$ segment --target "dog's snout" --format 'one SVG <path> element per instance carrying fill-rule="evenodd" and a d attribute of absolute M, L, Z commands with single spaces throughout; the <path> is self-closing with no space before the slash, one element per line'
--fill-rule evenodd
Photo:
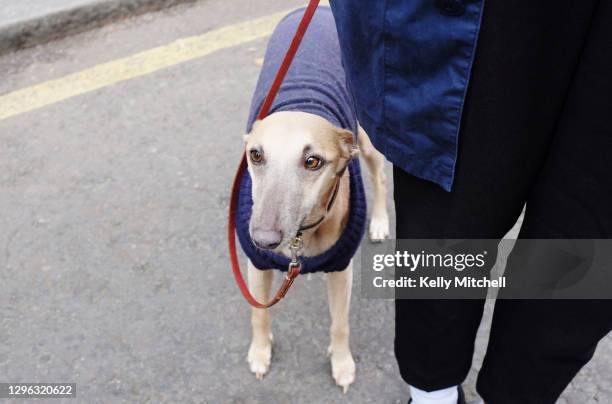
<path fill-rule="evenodd" d="M 265 249 L 273 249 L 277 247 L 281 244 L 282 238 L 282 233 L 280 230 L 260 229 L 254 229 L 252 236 L 253 242 L 259 247 Z"/>

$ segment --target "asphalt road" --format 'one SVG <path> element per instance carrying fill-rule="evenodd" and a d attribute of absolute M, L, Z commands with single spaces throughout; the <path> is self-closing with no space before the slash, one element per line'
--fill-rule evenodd
<path fill-rule="evenodd" d="M 249 340 L 249 311 L 232 280 L 226 250 L 225 231 L 229 186 L 239 157 L 249 101 L 266 41 L 259 39 L 13 116 L 0 121 L 0 382 L 77 382 L 78 402 L 94 403 L 199 402 L 222 403 L 406 403 L 408 388 L 400 379 L 393 356 L 393 302 L 360 299 L 358 270 L 351 307 L 352 347 L 357 363 L 357 380 L 345 397 L 333 383 L 326 353 L 329 322 L 324 282 L 321 276 L 301 277 L 285 302 L 273 310 L 275 342 L 271 371 L 262 382 L 250 374 L 245 358 Z M 254 2 L 210 0 L 137 18 L 0 58 L 0 98 L 5 94 L 171 42 L 302 4 L 294 0 L 261 0 Z M 560 403 L 612 403 L 612 340 L 609 336 L 600 346 L 595 357 L 566 391 Z M 466 384 L 472 398 L 475 374 L 481 363 L 491 311 L 490 303 L 478 340 L 474 368 Z"/>

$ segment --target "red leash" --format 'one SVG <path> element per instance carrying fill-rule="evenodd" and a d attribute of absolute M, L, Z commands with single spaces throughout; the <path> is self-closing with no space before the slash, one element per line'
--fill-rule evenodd
<path fill-rule="evenodd" d="M 235 234 L 236 224 L 236 214 L 238 202 L 238 195 L 241 181 L 247 167 L 246 152 L 242 157 L 232 185 L 228 224 L 228 238 L 231 266 L 236 281 L 243 295 L 250 305 L 257 308 L 267 308 L 272 306 L 283 298 L 300 272 L 301 265 L 297 256 L 298 244 L 301 240 L 296 237 L 296 242 L 292 243 L 291 249 L 294 253 L 285 278 L 272 300 L 265 304 L 258 302 L 251 294 L 241 272 L 237 255 Z M 286 54 L 259 112 L 257 120 L 263 119 L 267 116 L 302 40 L 318 6 L 320 0 L 310 0 Z"/>

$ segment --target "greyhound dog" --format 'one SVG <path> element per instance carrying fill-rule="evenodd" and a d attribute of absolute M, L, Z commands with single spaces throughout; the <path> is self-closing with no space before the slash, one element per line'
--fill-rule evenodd
<path fill-rule="evenodd" d="M 275 110 L 263 120 L 253 122 L 245 139 L 245 151 L 248 161 L 248 173 L 251 179 L 252 205 L 248 233 L 256 248 L 289 257 L 291 242 L 300 229 L 309 228 L 302 233 L 302 255 L 308 258 L 328 251 L 339 239 L 349 224 L 351 205 L 351 186 L 349 170 L 344 170 L 352 159 L 358 159 L 358 153 L 363 157 L 370 171 L 374 193 L 368 233 L 371 240 L 381 240 L 389 237 L 389 218 L 386 204 L 387 192 L 384 168 L 385 159 L 374 147 L 365 131 L 358 124 L 353 131 L 340 127 L 322 114 L 296 110 Z M 326 273 L 327 287 L 331 320 L 329 355 L 331 359 L 332 377 L 345 393 L 355 379 L 355 364 L 349 345 L 349 306 L 353 273 L 351 257 L 343 270 Z M 251 371 L 261 380 L 270 368 L 273 342 L 269 309 L 253 308 L 251 314 L 252 336 L 247 358 Z M 270 297 L 274 271 L 255 266 L 250 258 L 248 264 L 249 290 L 258 301 L 267 301 Z M 320 17 L 314 24 L 333 24 L 333 20 L 319 9 Z M 311 40 L 319 48 L 324 39 L 318 38 L 314 27 Z M 297 59 L 310 57 L 306 48 L 303 55 L 298 54 Z"/>
<path fill-rule="evenodd" d="M 387 195 L 384 157 L 374 148 L 365 132 L 359 129 L 358 145 L 354 144 L 352 135 L 349 131 L 335 127 L 324 119 L 312 114 L 292 111 L 275 112 L 255 125 L 246 139 L 246 151 L 249 157 L 248 168 L 252 181 L 253 209 L 250 225 L 251 238 L 260 248 L 271 248 L 283 255 L 290 257 L 289 245 L 292 234 L 296 234 L 301 223 L 314 222 L 325 214 L 324 220 L 315 228 L 303 234 L 303 255 L 308 256 L 318 255 L 330 248 L 338 239 L 346 225 L 349 209 L 349 174 L 347 170 L 341 177 L 335 203 L 325 215 L 326 204 L 335 180 L 335 173 L 360 151 L 370 171 L 374 193 L 369 232 L 370 240 L 381 240 L 389 236 L 389 218 L 386 203 Z M 350 263 L 345 270 L 326 274 L 331 321 L 329 353 L 331 357 L 332 376 L 345 393 L 355 377 L 355 365 L 349 346 L 349 307 L 352 279 L 352 266 Z M 250 369 L 260 380 L 270 367 L 272 343 L 271 321 L 269 310 L 252 308 L 252 339 L 248 354 Z M 269 299 L 274 271 L 260 270 L 249 261 L 248 266 L 249 287 L 255 298 L 262 302 Z"/>

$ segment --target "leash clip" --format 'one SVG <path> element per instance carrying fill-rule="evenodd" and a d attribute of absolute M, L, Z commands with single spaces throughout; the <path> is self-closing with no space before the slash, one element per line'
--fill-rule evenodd
<path fill-rule="evenodd" d="M 299 253 L 303 246 L 302 233 L 298 232 L 295 237 L 292 241 L 289 247 L 291 252 L 291 260 L 289 264 L 287 273 L 285 278 L 289 281 L 292 281 L 299 273 L 301 268 L 301 264 L 299 258 Z"/>
<path fill-rule="evenodd" d="M 299 251 L 303 248 L 302 233 L 298 232 L 295 237 L 292 241 L 290 247 L 289 246 L 291 253 L 291 264 L 299 264 Z"/>

